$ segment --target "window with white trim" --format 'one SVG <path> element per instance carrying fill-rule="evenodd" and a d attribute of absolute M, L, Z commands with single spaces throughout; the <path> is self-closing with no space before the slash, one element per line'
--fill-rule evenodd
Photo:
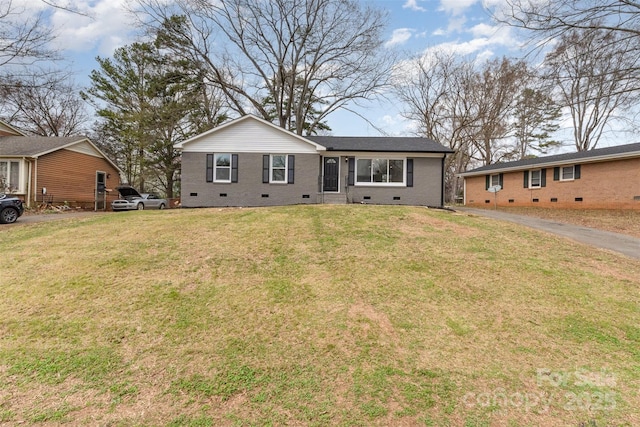
<path fill-rule="evenodd" d="M 499 185 L 500 185 L 500 174 L 492 174 L 490 177 L 490 183 L 489 187 L 493 187 Z"/>
<path fill-rule="evenodd" d="M 219 154 L 215 154 L 214 159 L 214 182 L 224 182 L 228 183 L 231 182 L 231 154 L 227 153 L 221 153 Z"/>
<path fill-rule="evenodd" d="M 560 180 L 563 181 L 574 180 L 575 176 L 575 169 L 573 165 L 569 166 L 565 166 L 561 167 L 560 172 Z"/>
<path fill-rule="evenodd" d="M 541 186 L 541 170 L 539 169 L 537 170 L 532 170 L 528 173 L 530 173 L 529 180 L 529 187 L 532 188 L 540 188 Z"/>
<path fill-rule="evenodd" d="M 368 184 L 379 185 L 383 184 L 390 185 L 401 185 L 405 184 L 405 159 L 369 158 L 356 158 L 356 184 Z"/>
<path fill-rule="evenodd" d="M 10 193 L 20 190 L 20 162 L 16 161 L 6 160 L 0 160 L 0 192 L 6 192 Z"/>
<path fill-rule="evenodd" d="M 288 162 L 287 155 L 280 155 L 272 154 L 270 157 L 270 183 L 287 183 L 287 170 Z"/>

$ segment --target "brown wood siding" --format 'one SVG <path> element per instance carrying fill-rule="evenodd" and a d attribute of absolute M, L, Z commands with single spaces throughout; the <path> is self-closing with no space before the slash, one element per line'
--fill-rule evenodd
<path fill-rule="evenodd" d="M 32 173 L 37 175 L 32 182 L 36 186 L 35 190 L 36 204 L 43 202 L 42 188 L 47 187 L 47 194 L 53 204 L 60 204 L 67 203 L 73 206 L 81 206 L 85 208 L 92 208 L 95 201 L 96 171 L 103 171 L 109 176 L 106 181 L 106 188 L 113 191 L 107 192 L 107 206 L 109 207 L 112 200 L 118 198 L 118 193 L 114 188 L 120 184 L 118 171 L 106 159 L 63 149 L 48 154 L 38 158 L 34 165 Z"/>
<path fill-rule="evenodd" d="M 503 176 L 503 188 L 497 195 L 497 206 L 529 206 L 563 208 L 614 209 L 640 209 L 640 158 L 636 158 L 594 163 L 582 163 L 581 168 L 580 179 L 568 181 L 554 181 L 554 166 L 546 167 L 546 187 L 532 189 L 523 187 L 523 171 L 505 172 Z M 494 194 L 486 191 L 486 175 L 466 177 L 466 205 L 476 207 L 494 207 Z"/>

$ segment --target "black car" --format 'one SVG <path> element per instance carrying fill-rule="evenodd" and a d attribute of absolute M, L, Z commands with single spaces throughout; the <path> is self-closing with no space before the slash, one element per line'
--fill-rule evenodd
<path fill-rule="evenodd" d="M 19 198 L 10 196 L 0 192 L 0 223 L 5 224 L 9 223 L 13 223 L 23 214 L 24 210 L 23 203 Z"/>

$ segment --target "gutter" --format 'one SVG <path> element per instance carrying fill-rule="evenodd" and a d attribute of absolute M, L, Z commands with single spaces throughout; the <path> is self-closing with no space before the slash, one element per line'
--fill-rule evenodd
<path fill-rule="evenodd" d="M 443 207 L 445 206 L 444 200 L 445 202 L 445 164 L 446 154 L 444 155 L 441 161 L 441 201 L 440 205 Z"/>

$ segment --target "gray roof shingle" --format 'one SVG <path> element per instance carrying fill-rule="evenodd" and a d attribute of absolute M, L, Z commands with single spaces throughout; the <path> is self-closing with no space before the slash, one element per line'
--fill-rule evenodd
<path fill-rule="evenodd" d="M 5 136 L 0 138 L 0 156 L 35 156 L 53 150 L 58 149 L 73 143 L 87 139 L 83 137 L 46 137 L 24 136 Z"/>
<path fill-rule="evenodd" d="M 428 153 L 452 153 L 453 151 L 439 143 L 428 138 L 410 137 L 350 137 L 328 136 L 305 136 L 305 138 L 316 143 L 326 147 L 328 151 L 370 152 L 405 152 Z"/>
<path fill-rule="evenodd" d="M 553 164 L 587 162 L 602 157 L 614 159 L 617 157 L 625 157 L 636 153 L 640 157 L 640 143 L 628 144 L 589 150 L 580 152 L 566 153 L 542 157 L 532 158 L 509 162 L 497 163 L 477 168 L 460 174 L 462 176 L 475 174 L 479 174 L 483 172 L 496 172 L 502 170 L 507 170 L 526 169 L 532 167 L 543 166 Z"/>

